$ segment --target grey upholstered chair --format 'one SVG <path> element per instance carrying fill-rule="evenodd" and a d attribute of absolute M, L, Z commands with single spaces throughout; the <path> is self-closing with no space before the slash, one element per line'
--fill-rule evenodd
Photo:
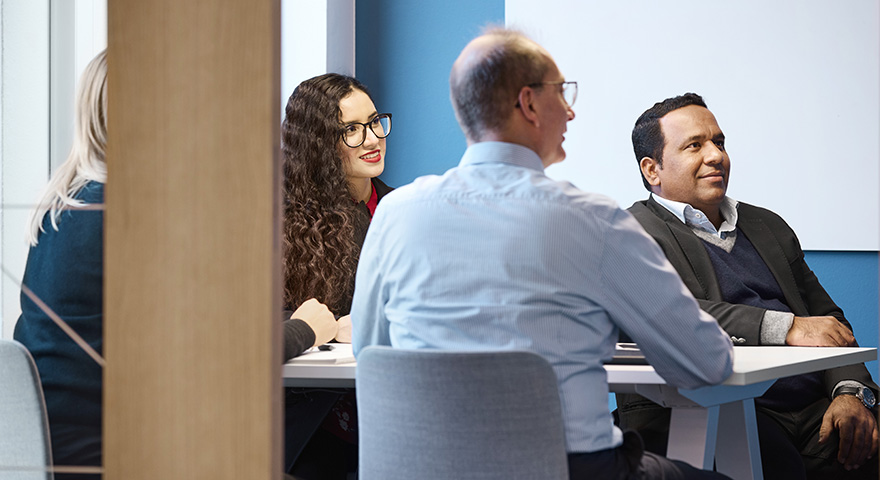
<path fill-rule="evenodd" d="M 461 352 L 393 349 L 388 347 L 367 347 L 358 356 L 356 387 L 359 423 L 359 480 L 428 479 L 568 479 L 568 469 L 561 409 L 556 377 L 548 362 L 536 354 L 522 351 L 490 352 Z"/>
<path fill-rule="evenodd" d="M 28 351 L 18 342 L 7 340 L 0 340 L 0 478 L 7 480 L 52 480 L 53 474 L 43 469 L 52 464 L 49 431 L 45 405 L 40 379 L 34 362 Z"/>

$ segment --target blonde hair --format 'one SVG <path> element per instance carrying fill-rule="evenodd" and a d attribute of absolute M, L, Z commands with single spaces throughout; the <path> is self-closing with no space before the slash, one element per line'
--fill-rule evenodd
<path fill-rule="evenodd" d="M 105 148 L 107 141 L 107 70 L 106 49 L 89 62 L 81 76 L 76 98 L 76 111 L 73 140 L 71 150 L 67 158 L 54 172 L 30 218 L 27 239 L 31 246 L 37 245 L 39 234 L 45 231 L 42 226 L 44 217 L 48 212 L 52 226 L 57 232 L 60 214 L 68 207 L 81 207 L 86 205 L 75 197 L 90 180 L 106 184 Z"/>

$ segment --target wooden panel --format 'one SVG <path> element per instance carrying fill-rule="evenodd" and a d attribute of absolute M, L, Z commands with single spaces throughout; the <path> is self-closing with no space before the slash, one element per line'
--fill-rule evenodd
<path fill-rule="evenodd" d="M 278 479 L 281 470 L 280 299 L 279 29 L 280 0 L 113 0 L 108 7 L 109 133 L 105 223 L 105 322 L 104 479 Z"/>

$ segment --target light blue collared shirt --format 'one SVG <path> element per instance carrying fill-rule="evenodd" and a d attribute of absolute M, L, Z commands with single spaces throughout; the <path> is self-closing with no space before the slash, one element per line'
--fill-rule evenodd
<path fill-rule="evenodd" d="M 620 327 L 636 340 L 656 371 L 672 385 L 692 388 L 720 382 L 732 372 L 732 342 L 708 313 L 702 312 L 657 244 L 646 234 L 634 218 L 605 196 L 583 192 L 566 182 L 556 182 L 545 175 L 540 158 L 530 149 L 509 143 L 485 142 L 469 146 L 459 165 L 440 176 L 425 176 L 387 195 L 378 206 L 360 256 L 352 312 L 354 353 L 369 345 L 456 350 L 500 350 L 523 349 L 537 352 L 549 361 L 557 374 L 569 452 L 592 452 L 620 446 L 623 436 L 614 424 L 607 405 L 608 386 L 603 361 L 611 358 Z"/>
<path fill-rule="evenodd" d="M 654 200 L 671 212 L 684 223 L 692 227 L 698 228 L 714 236 L 724 239 L 726 234 L 735 230 L 738 218 L 737 206 L 738 202 L 726 195 L 719 207 L 722 218 L 722 222 L 718 229 L 709 221 L 705 213 L 693 207 L 689 204 L 666 199 L 657 195 L 652 195 Z"/>

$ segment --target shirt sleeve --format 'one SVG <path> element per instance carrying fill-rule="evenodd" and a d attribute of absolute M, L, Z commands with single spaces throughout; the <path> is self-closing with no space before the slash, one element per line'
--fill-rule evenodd
<path fill-rule="evenodd" d="M 380 204 L 373 219 L 362 248 L 358 264 L 351 312 L 352 328 L 352 346 L 355 357 L 365 346 L 376 345 L 391 345 L 388 320 L 385 314 L 385 308 L 387 297 L 385 293 L 387 286 L 383 285 L 382 277 L 383 257 L 383 247 L 386 243 L 384 236 L 387 231 L 383 205 Z"/>
<path fill-rule="evenodd" d="M 295 318 L 289 319 L 290 312 L 286 312 L 285 320 L 283 324 L 284 346 L 284 362 L 290 359 L 300 355 L 307 349 L 314 345 L 316 338 L 315 332 L 312 329 L 305 321 Z"/>
<path fill-rule="evenodd" d="M 842 387 L 849 387 L 864 388 L 869 387 L 861 382 L 854 380 L 841 380 L 834 386 L 831 397 L 835 398 L 838 389 Z"/>
<path fill-rule="evenodd" d="M 787 335 L 793 323 L 794 314 L 787 312 L 768 310 L 764 314 L 761 325 L 761 330 L 760 337 L 761 345 L 786 345 L 786 341 Z"/>
<path fill-rule="evenodd" d="M 604 245 L 601 273 L 603 305 L 614 322 L 637 343 L 655 370 L 672 386 L 691 388 L 720 383 L 732 373 L 733 353 L 731 340 L 712 316 L 702 310 L 658 245 L 639 225 L 630 213 L 620 210 L 609 219 Z"/>

